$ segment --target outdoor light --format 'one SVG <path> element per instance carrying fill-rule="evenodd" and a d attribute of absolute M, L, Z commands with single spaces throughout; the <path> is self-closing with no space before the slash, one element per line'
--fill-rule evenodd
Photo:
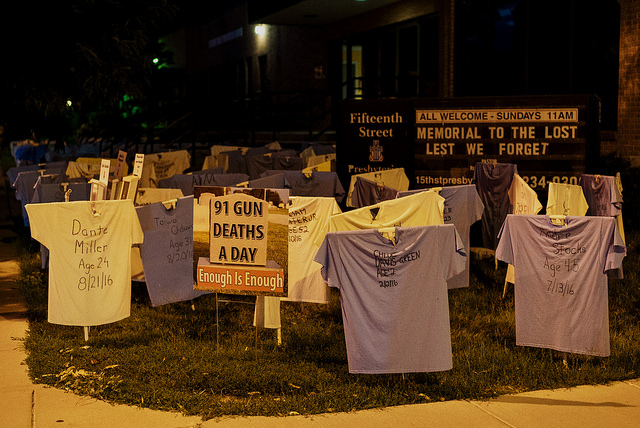
<path fill-rule="evenodd" d="M 256 25 L 254 29 L 256 35 L 264 35 L 266 31 L 266 29 L 265 25 L 259 24 L 260 25 Z"/>
<path fill-rule="evenodd" d="M 71 107 L 72 106 L 72 102 L 69 98 L 66 102 L 67 107 Z"/>

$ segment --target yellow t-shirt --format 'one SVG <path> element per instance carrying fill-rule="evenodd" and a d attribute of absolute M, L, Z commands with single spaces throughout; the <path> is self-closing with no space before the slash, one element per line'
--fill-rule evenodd
<path fill-rule="evenodd" d="M 351 230 L 393 227 L 422 226 L 444 224 L 443 213 L 445 199 L 434 191 L 425 191 L 401 198 L 385 201 L 372 205 L 356 209 L 332 216 L 329 223 L 329 232 Z"/>

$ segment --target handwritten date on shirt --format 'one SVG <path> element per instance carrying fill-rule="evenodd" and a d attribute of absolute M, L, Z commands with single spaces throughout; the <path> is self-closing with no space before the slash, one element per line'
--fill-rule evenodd
<path fill-rule="evenodd" d="M 547 280 L 548 285 L 547 291 L 551 293 L 555 293 L 562 294 L 562 296 L 570 295 L 573 296 L 574 294 L 573 285 L 568 281 L 563 282 L 559 281 L 555 278 Z"/>

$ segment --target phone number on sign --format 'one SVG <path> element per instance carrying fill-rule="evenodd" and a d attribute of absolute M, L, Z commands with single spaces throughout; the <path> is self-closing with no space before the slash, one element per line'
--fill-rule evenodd
<path fill-rule="evenodd" d="M 545 188 L 550 181 L 546 176 L 538 176 L 532 175 L 530 176 L 522 175 L 523 180 L 530 185 L 530 187 L 534 189 L 539 188 Z M 551 176 L 551 182 L 563 184 L 567 184 L 578 185 L 578 176 Z"/>

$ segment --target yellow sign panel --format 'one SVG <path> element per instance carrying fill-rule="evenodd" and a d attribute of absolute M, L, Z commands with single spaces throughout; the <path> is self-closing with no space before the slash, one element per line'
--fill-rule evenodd
<path fill-rule="evenodd" d="M 267 255 L 268 203 L 255 197 L 241 193 L 236 193 L 229 195 L 217 197 L 210 200 L 210 259 L 212 263 L 251 265 L 265 266 Z"/>
<path fill-rule="evenodd" d="M 433 123 L 493 123 L 542 122 L 578 122 L 578 108 L 543 108 L 515 109 L 507 108 L 505 109 L 472 109 L 466 110 L 462 109 L 452 110 L 416 110 L 416 124 Z"/>

